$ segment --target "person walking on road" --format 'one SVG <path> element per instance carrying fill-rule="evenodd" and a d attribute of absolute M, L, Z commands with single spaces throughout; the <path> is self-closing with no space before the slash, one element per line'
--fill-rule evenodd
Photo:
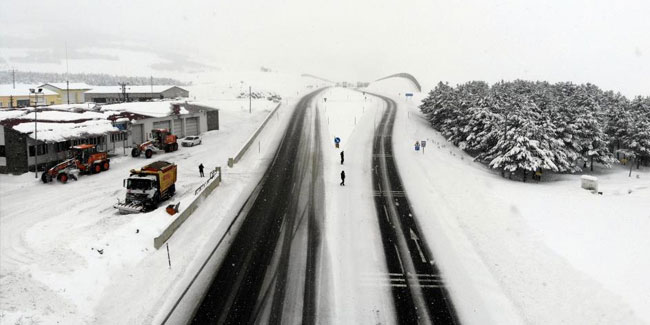
<path fill-rule="evenodd" d="M 344 161 L 344 151 L 341 151 L 340 155 L 341 159 L 341 165 L 343 165 Z"/>
<path fill-rule="evenodd" d="M 199 168 L 200 176 L 200 177 L 204 177 L 204 167 L 202 163 L 197 167 Z"/>
<path fill-rule="evenodd" d="M 341 171 L 341 181 L 340 185 L 343 186 L 345 186 L 345 172 L 343 171 Z"/>

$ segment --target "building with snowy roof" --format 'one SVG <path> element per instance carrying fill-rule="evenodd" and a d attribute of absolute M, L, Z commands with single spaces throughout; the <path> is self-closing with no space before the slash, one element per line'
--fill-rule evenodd
<path fill-rule="evenodd" d="M 161 85 L 137 86 L 132 86 L 126 85 L 123 90 L 121 86 L 97 86 L 90 90 L 84 93 L 84 99 L 86 102 L 105 103 L 132 102 L 168 99 L 189 98 L 189 91 L 177 86 L 169 85 L 165 86 Z"/>
<path fill-rule="evenodd" d="M 84 102 L 84 93 L 94 87 L 88 85 L 84 83 L 74 83 L 63 82 L 59 83 L 46 83 L 38 87 L 57 93 L 59 100 L 56 104 L 76 104 Z"/>
<path fill-rule="evenodd" d="M 33 85 L 20 84 L 16 84 L 15 87 L 11 84 L 0 85 L 0 108 L 18 108 L 32 106 L 36 103 L 40 106 L 49 105 L 60 104 L 58 94 L 47 89 L 42 89 L 41 92 L 36 95 L 31 93 L 30 89 L 35 89 L 36 93 L 38 88 Z"/>
<path fill-rule="evenodd" d="M 207 131 L 219 129 L 219 112 L 216 108 L 184 102 L 157 101 L 153 102 L 138 102 L 96 106 L 92 109 L 86 110 L 91 105 L 58 105 L 51 108 L 39 108 L 35 114 L 34 109 L 0 110 L 0 173 L 22 173 L 33 170 L 37 161 L 39 170 L 44 170 L 68 158 L 70 147 L 79 144 L 96 144 L 99 151 L 107 151 L 110 155 L 123 154 L 130 152 L 127 148 L 142 143 L 150 138 L 151 130 L 159 128 L 168 129 L 179 137 L 197 135 Z"/>

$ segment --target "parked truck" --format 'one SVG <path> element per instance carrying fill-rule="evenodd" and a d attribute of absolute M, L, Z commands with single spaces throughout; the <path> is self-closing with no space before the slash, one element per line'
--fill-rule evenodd
<path fill-rule="evenodd" d="M 139 157 L 143 151 L 147 159 L 152 157 L 152 156 L 155 151 L 162 150 L 165 152 L 172 152 L 178 150 L 177 136 L 172 134 L 168 129 L 153 129 L 151 133 L 151 139 L 143 143 L 138 145 L 132 149 L 131 153 L 132 157 Z"/>
<path fill-rule="evenodd" d="M 71 178 L 76 179 L 78 174 L 93 174 L 108 170 L 110 166 L 110 160 L 108 157 L 106 152 L 98 151 L 95 145 L 91 144 L 81 144 L 70 148 L 72 157 L 64 161 L 47 170 L 40 176 L 43 183 L 48 183 L 56 179 L 62 183 L 66 183 Z"/>
<path fill-rule="evenodd" d="M 119 201 L 114 207 L 124 214 L 150 211 L 156 209 L 160 203 L 174 195 L 175 191 L 175 184 L 177 177 L 177 165 L 164 161 L 157 161 L 138 169 L 132 169 L 128 178 L 123 181 L 123 186 L 127 189 L 124 203 Z"/>

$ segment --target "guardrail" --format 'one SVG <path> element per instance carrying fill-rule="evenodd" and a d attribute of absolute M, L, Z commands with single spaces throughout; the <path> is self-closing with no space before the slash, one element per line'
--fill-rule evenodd
<path fill-rule="evenodd" d="M 158 249 L 163 246 L 163 245 L 173 234 L 189 217 L 199 206 L 200 202 L 212 192 L 220 183 L 222 179 L 221 167 L 216 167 L 210 174 L 210 178 L 195 191 L 195 195 L 200 192 L 194 199 L 187 208 L 182 211 L 176 218 L 159 236 L 154 238 L 154 247 Z"/>
<path fill-rule="evenodd" d="M 220 167 L 216 167 L 215 169 L 211 171 L 208 179 L 200 186 L 195 190 L 194 194 L 196 195 L 198 194 L 208 185 L 218 172 L 220 173 Z"/>
<path fill-rule="evenodd" d="M 232 158 L 228 158 L 228 166 L 232 168 L 242 157 L 248 149 L 264 127 L 270 119 L 277 111 L 281 105 L 280 102 L 269 114 L 266 118 L 248 140 L 242 147 L 236 155 Z"/>

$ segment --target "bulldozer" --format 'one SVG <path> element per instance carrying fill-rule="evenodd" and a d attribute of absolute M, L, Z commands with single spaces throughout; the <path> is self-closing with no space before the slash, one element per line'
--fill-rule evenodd
<path fill-rule="evenodd" d="M 123 181 L 123 185 L 127 190 L 124 202 L 119 201 L 113 206 L 122 214 L 144 212 L 153 210 L 157 208 L 159 203 L 173 196 L 175 192 L 175 184 L 177 177 L 177 165 L 166 161 L 157 161 L 138 169 L 132 169 L 128 178 Z"/>
<path fill-rule="evenodd" d="M 151 158 L 154 152 L 160 150 L 164 150 L 164 152 L 172 152 L 178 150 L 177 136 L 172 134 L 168 129 L 154 129 L 151 131 L 152 139 L 140 144 L 132 149 L 131 153 L 132 157 L 139 157 L 143 151 L 146 158 Z"/>
<path fill-rule="evenodd" d="M 71 157 L 47 170 L 41 176 L 42 183 L 48 183 L 56 179 L 60 182 L 65 184 L 71 178 L 77 180 L 77 174 L 93 174 L 110 169 L 110 160 L 105 152 L 98 151 L 94 144 L 82 144 L 71 147 Z"/>

